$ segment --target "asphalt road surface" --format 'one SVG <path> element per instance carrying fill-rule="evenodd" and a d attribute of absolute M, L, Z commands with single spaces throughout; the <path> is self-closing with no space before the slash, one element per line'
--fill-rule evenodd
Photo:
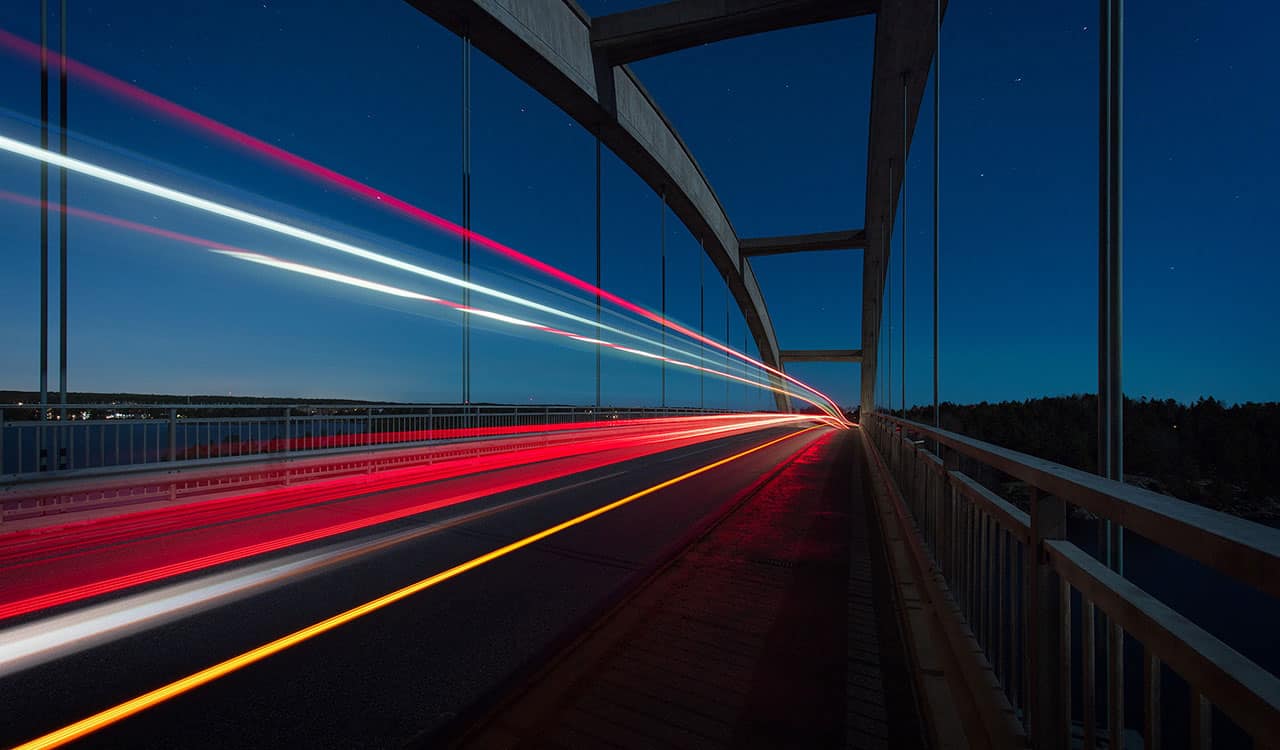
<path fill-rule="evenodd" d="M 603 467 L 416 516 L 271 556 L 282 561 L 303 552 L 322 556 L 335 545 L 365 545 L 272 587 L 0 678 L 0 744 L 7 746 L 30 740 L 606 504 L 787 434 L 794 437 L 643 497 L 504 556 L 98 730 L 76 743 L 86 747 L 396 747 L 430 741 L 573 635 L 689 537 L 689 532 L 773 473 L 786 460 L 828 430 L 780 426 Z M 264 561 L 256 558 L 212 571 L 223 574 Z M 210 571 L 184 582 L 206 581 Z"/>

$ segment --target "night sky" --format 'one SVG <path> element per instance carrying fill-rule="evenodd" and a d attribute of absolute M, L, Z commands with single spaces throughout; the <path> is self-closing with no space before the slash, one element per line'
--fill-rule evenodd
<path fill-rule="evenodd" d="M 955 2 L 943 28 L 942 398 L 966 402 L 1092 391 L 1096 387 L 1097 137 L 1096 8 L 1090 4 L 1015 3 Z M 1273 290 L 1280 263 L 1273 225 L 1280 188 L 1280 70 L 1267 49 L 1280 12 L 1272 3 L 1130 2 L 1126 3 L 1125 387 L 1130 396 L 1277 400 L 1280 300 Z M 68 35 L 72 58 L 452 220 L 461 220 L 461 41 L 398 0 L 216 3 L 70 0 Z M 70 218 L 70 387 L 86 390 L 458 401 L 462 328 L 456 313 L 241 262 L 190 244 Z M 862 224 L 874 21 L 873 16 L 722 42 L 638 63 L 634 70 L 684 137 L 742 237 L 855 228 Z M 460 271 L 459 241 L 72 78 L 69 111 L 72 155 L 453 273 Z M 595 142 L 589 133 L 478 51 L 472 61 L 472 213 L 474 229 L 583 278 L 594 279 Z M 752 260 L 783 348 L 860 347 L 861 253 L 842 251 Z M 485 323 L 473 330 L 473 401 L 591 403 L 596 389 L 594 348 Z M 457 300 L 457 291 L 74 175 L 69 200 L 76 207 Z M 661 200 L 606 150 L 603 166 L 603 287 L 652 309 L 660 308 Z M 38 223 L 31 206 L 0 199 L 0 388 L 35 389 L 38 383 Z M 930 399 L 933 87 L 929 87 L 907 171 L 907 403 Z M 689 232 L 667 214 L 668 315 L 725 340 L 725 287 Z M 38 143 L 39 68 L 0 47 L 0 135 Z M 474 280 L 591 317 L 595 307 L 513 264 L 475 249 Z M 658 366 L 622 354 L 603 360 L 603 401 L 646 406 L 661 401 Z M 764 408 L 773 402 L 762 391 L 673 371 L 666 384 L 669 404 Z M 789 370 L 848 406 L 857 401 L 859 372 L 853 365 L 811 364 Z M 35 163 L 4 153 L 0 158 L 0 192 L 35 198 L 39 172 Z M 0 30 L 38 41 L 37 2 L 0 6 Z M 901 234 L 895 232 L 892 265 L 894 401 L 899 400 Z M 735 307 L 729 315 L 728 343 L 744 348 L 745 324 Z M 583 0 L 593 15 L 646 4 Z M 699 314 L 699 267 L 706 277 L 705 307 Z M 640 333 L 646 328 L 612 316 L 606 320 Z M 50 383 L 57 385 L 55 333 Z"/>

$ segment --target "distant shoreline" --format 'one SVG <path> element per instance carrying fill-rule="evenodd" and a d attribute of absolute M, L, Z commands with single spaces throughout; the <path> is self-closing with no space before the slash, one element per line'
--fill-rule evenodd
<path fill-rule="evenodd" d="M 1209 396 L 1187 403 L 1146 398 L 1124 399 L 1124 481 L 1164 494 L 1244 518 L 1273 525 L 1280 524 L 1280 477 L 1270 471 L 1269 462 L 1280 453 L 1280 402 L 1226 404 Z M 1089 393 L 1014 401 L 960 405 L 947 402 L 939 406 L 941 428 L 1092 473 L 1097 471 L 1097 397 Z M 908 408 L 909 419 L 932 423 L 932 406 Z"/>
<path fill-rule="evenodd" d="M 103 404 L 128 404 L 221 405 L 227 404 L 268 405 L 310 405 L 388 406 L 411 403 L 417 405 L 464 406 L 459 402 L 416 402 L 356 399 L 335 397 L 329 398 L 192 394 L 188 395 L 136 393 L 122 392 L 78 392 L 68 392 L 68 405 Z M 34 391 L 10 390 L 0 389 L 0 405 L 38 406 L 39 393 Z M 488 406 L 585 407 L 591 405 L 579 404 L 512 404 L 500 402 L 473 402 L 465 406 Z M 60 405 L 58 392 L 51 391 L 48 396 L 48 406 L 55 409 Z"/>

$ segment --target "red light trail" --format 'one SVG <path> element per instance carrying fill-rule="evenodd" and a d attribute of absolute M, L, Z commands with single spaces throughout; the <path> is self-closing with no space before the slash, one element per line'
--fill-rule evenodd
<path fill-rule="evenodd" d="M 519 449 L 475 459 L 392 469 L 370 475 L 345 476 L 304 485 L 271 488 L 185 505 L 110 517 L 94 523 L 32 535 L 0 535 L 0 582 L 0 621 L 362 529 L 597 468 L 717 438 L 813 420 L 799 415 L 737 415 L 706 426 L 704 418 L 657 420 L 649 427 L 598 430 L 601 434 L 554 446 Z M 432 482 L 476 476 L 485 473 L 471 486 L 430 497 L 376 494 Z M 343 512 L 356 517 L 333 523 L 334 508 L 327 505 L 322 512 L 309 512 L 318 506 L 345 499 Z M 523 467 L 518 475 L 494 478 L 492 472 Z M 186 535 L 175 545 L 174 534 Z"/>
<path fill-rule="evenodd" d="M 167 684 L 18 746 L 16 750 L 44 750 L 64 745 L 248 666 L 468 572 L 650 495 L 818 428 L 810 427 L 760 444 L 626 496 L 522 538 L 396 590 Z"/>

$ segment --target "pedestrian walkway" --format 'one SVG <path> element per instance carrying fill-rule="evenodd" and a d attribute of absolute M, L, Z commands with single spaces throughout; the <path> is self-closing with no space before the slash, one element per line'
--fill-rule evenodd
<path fill-rule="evenodd" d="M 884 668 L 880 659 L 880 625 L 873 592 L 873 569 L 865 503 L 855 498 L 855 432 L 832 433 L 810 446 L 526 684 L 511 695 L 460 740 L 461 746 L 477 748 L 545 747 L 692 748 L 739 747 L 889 747 Z"/>

